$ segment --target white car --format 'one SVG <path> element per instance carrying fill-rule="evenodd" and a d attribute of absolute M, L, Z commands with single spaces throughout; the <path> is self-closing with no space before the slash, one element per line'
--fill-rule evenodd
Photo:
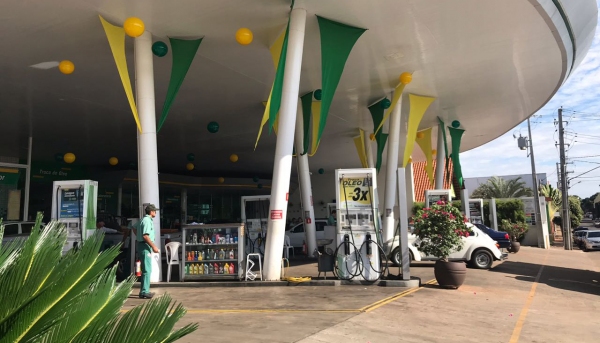
<path fill-rule="evenodd" d="M 585 233 L 582 238 L 580 238 L 582 247 L 585 252 L 592 250 L 600 250 L 600 230 L 592 230 L 585 232 Z"/>
<path fill-rule="evenodd" d="M 285 234 L 290 237 L 290 245 L 296 248 L 301 248 L 306 239 L 304 227 L 304 223 L 300 223 L 286 230 Z M 324 229 L 327 224 L 327 220 L 319 219 L 315 219 L 316 231 L 316 238 L 317 240 L 325 238 L 325 234 Z"/>
<path fill-rule="evenodd" d="M 467 237 L 462 237 L 464 244 L 462 249 L 449 255 L 449 260 L 454 261 L 467 261 L 473 267 L 479 269 L 488 269 L 492 267 L 494 260 L 501 260 L 506 258 L 507 254 L 500 251 L 493 240 L 486 234 L 476 227 L 468 224 L 474 234 Z M 426 256 L 415 247 L 415 243 L 418 238 L 411 232 L 408 237 L 408 245 L 411 261 L 434 261 L 438 259 L 433 256 Z M 401 256 L 398 237 L 395 237 L 391 249 L 391 253 L 389 257 L 391 262 L 396 265 L 400 264 Z"/>

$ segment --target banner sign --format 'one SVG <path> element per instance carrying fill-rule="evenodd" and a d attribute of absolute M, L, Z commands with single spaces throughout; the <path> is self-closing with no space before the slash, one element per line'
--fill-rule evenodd
<path fill-rule="evenodd" d="M 361 176 L 355 174 L 349 177 L 341 177 L 339 181 L 340 197 L 340 209 L 362 209 L 369 208 L 373 205 L 372 198 L 372 191 L 373 181 L 372 177 L 365 174 Z"/>
<path fill-rule="evenodd" d="M 470 222 L 474 224 L 484 224 L 483 217 L 483 210 L 482 206 L 483 200 L 481 199 L 469 199 L 469 204 Z"/>

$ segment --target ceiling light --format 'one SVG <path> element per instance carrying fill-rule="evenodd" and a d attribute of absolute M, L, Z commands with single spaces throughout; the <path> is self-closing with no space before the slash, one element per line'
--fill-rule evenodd
<path fill-rule="evenodd" d="M 36 64 L 29 66 L 32 68 L 45 70 L 57 67 L 59 64 L 59 62 L 57 61 L 47 61 L 49 62 L 44 62 Z"/>
<path fill-rule="evenodd" d="M 405 56 L 402 53 L 398 52 L 395 53 L 392 53 L 385 56 L 384 57 L 387 61 L 395 60 L 399 59 Z"/>

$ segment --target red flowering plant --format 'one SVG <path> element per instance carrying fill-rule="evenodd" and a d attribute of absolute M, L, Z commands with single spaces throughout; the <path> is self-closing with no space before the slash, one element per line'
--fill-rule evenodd
<path fill-rule="evenodd" d="M 418 250 L 428 256 L 434 256 L 441 260 L 447 261 L 450 254 L 462 249 L 463 245 L 462 237 L 468 237 L 473 233 L 467 226 L 467 218 L 461 213 L 459 209 L 443 201 L 439 201 L 430 207 L 418 211 L 415 217 L 414 226 L 414 233 L 418 238 L 416 245 Z"/>

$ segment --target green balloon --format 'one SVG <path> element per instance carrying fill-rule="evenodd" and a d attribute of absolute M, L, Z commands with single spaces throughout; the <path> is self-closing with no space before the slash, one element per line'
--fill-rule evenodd
<path fill-rule="evenodd" d="M 190 162 L 193 162 L 195 159 L 195 155 L 193 153 L 189 153 L 187 156 L 187 160 Z"/>
<path fill-rule="evenodd" d="M 257 184 L 257 188 L 260 189 L 262 189 L 263 185 L 261 184 Z"/>
<path fill-rule="evenodd" d="M 322 90 L 320 89 L 318 89 L 314 91 L 313 95 L 315 99 L 320 101 L 322 98 Z"/>
<path fill-rule="evenodd" d="M 55 160 L 59 162 L 62 162 L 64 159 L 64 155 L 60 153 L 58 153 L 54 155 Z"/>
<path fill-rule="evenodd" d="M 318 171 L 319 174 L 324 174 L 325 170 L 322 168 L 321 167 Z"/>
<path fill-rule="evenodd" d="M 259 180 L 259 178 L 255 176 L 254 178 L 253 176 L 253 182 L 258 182 Z"/>
<path fill-rule="evenodd" d="M 158 57 L 163 57 L 167 54 L 168 50 L 168 46 L 164 42 L 160 41 L 158 41 L 154 43 L 153 42 L 152 49 L 153 54 L 157 56 Z"/>
<path fill-rule="evenodd" d="M 391 105 L 391 101 L 389 99 L 385 98 L 386 99 L 381 100 L 380 104 L 383 109 L 388 109 Z"/>
<path fill-rule="evenodd" d="M 207 130 L 211 133 L 217 133 L 219 130 L 219 124 L 217 122 L 213 121 L 207 125 Z"/>
<path fill-rule="evenodd" d="M 453 128 L 456 128 L 460 127 L 461 124 L 460 123 L 458 120 L 454 120 L 451 125 L 452 125 Z"/>

